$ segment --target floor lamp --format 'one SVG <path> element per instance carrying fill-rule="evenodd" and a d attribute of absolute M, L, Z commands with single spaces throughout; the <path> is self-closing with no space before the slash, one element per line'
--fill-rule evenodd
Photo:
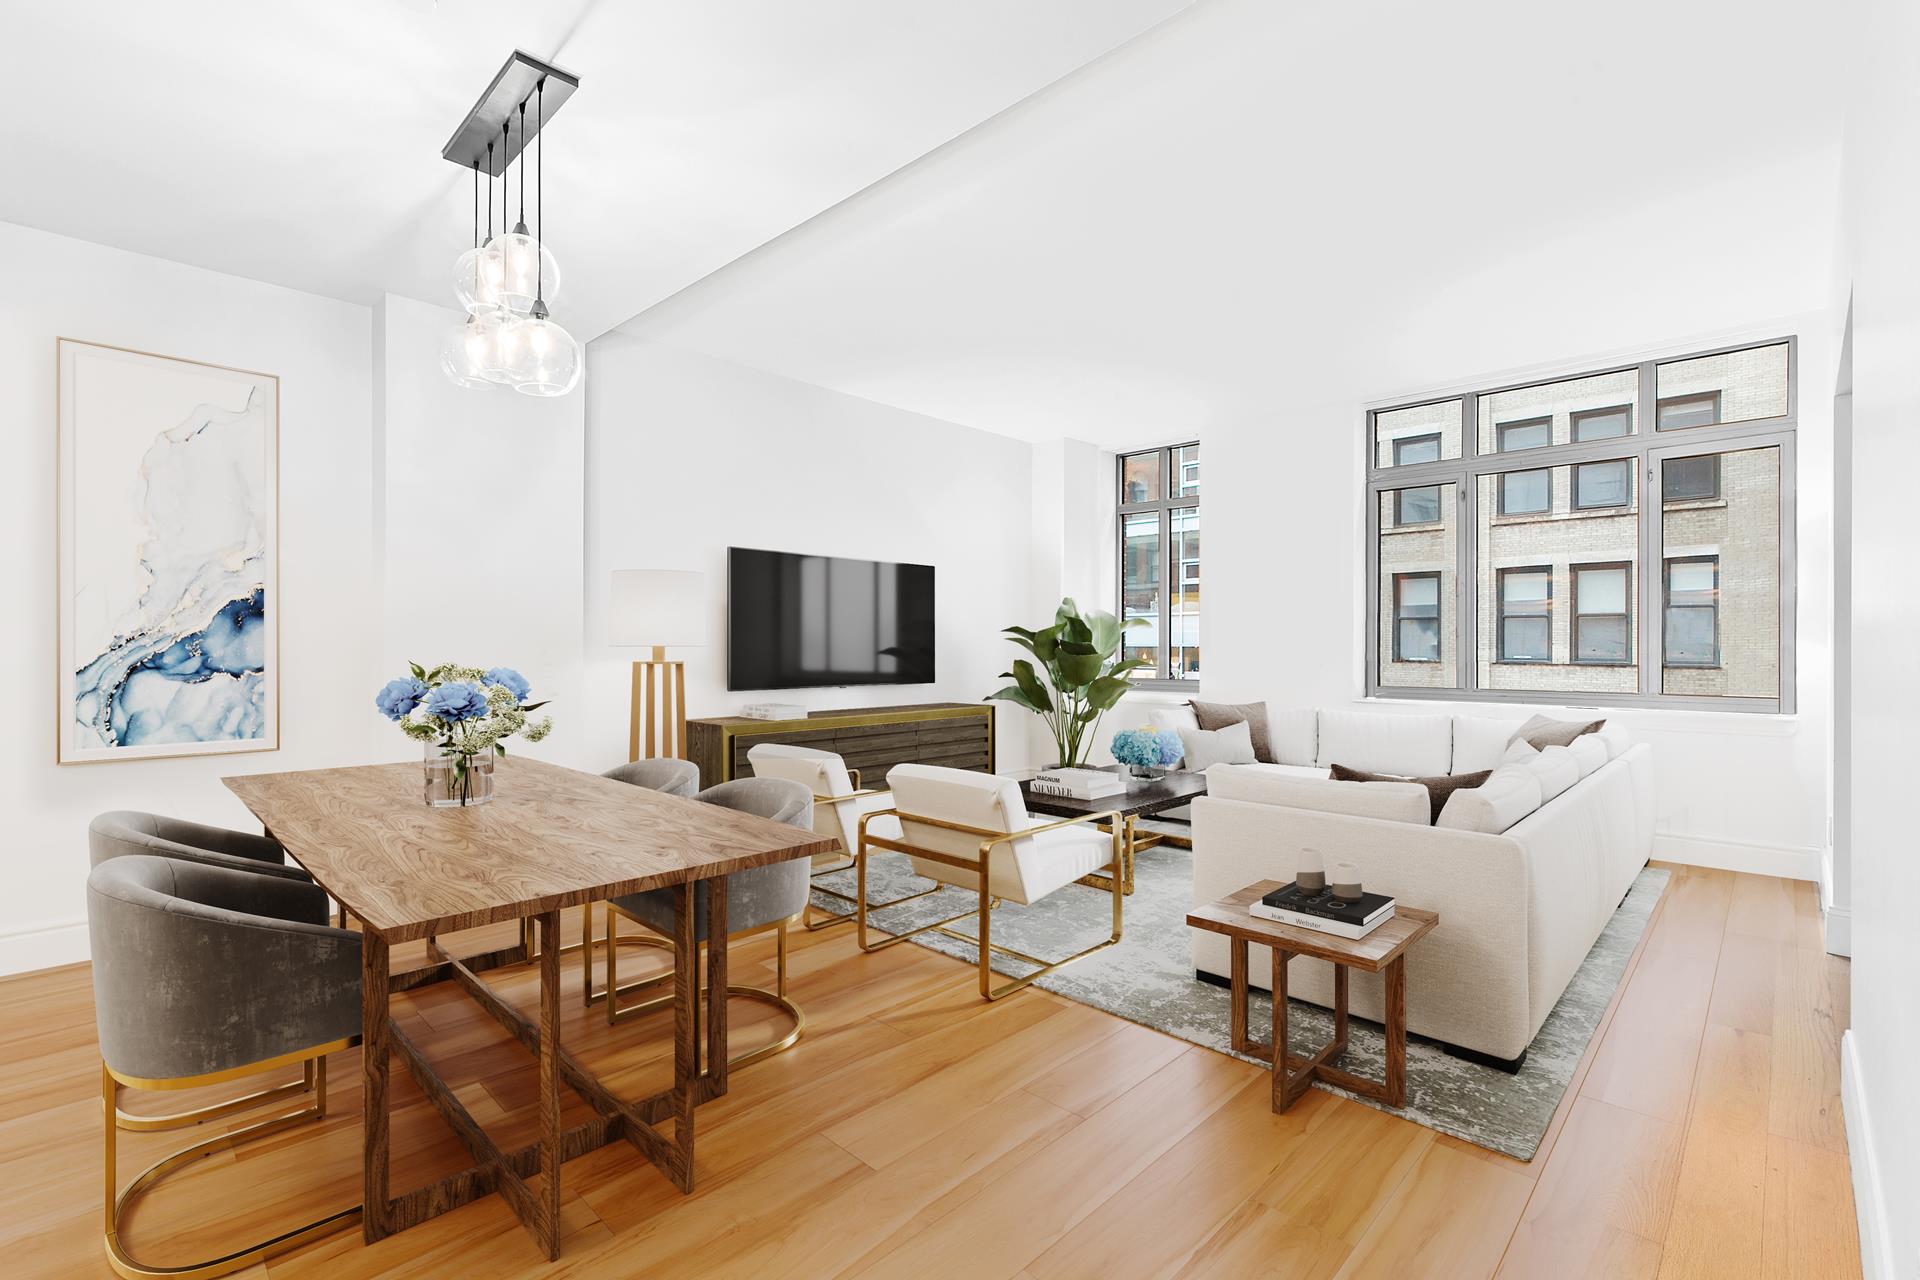
<path fill-rule="evenodd" d="M 699 572 L 664 570 L 617 570 L 612 573 L 609 610 L 610 642 L 617 646 L 647 648 L 650 656 L 632 662 L 630 759 L 661 757 L 687 758 L 685 662 L 666 658 L 668 647 L 700 647 L 706 643 L 706 606 L 705 575 Z"/>

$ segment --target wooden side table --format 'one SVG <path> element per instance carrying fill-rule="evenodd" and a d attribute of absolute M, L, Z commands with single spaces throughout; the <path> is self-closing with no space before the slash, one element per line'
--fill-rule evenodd
<path fill-rule="evenodd" d="M 1283 1113 L 1317 1078 L 1398 1109 L 1405 1105 L 1405 992 L 1404 957 L 1406 950 L 1438 924 L 1438 914 L 1396 904 L 1394 917 L 1363 938 L 1353 940 L 1251 915 L 1248 906 L 1285 883 L 1266 880 L 1188 914 L 1188 925 L 1227 936 L 1231 950 L 1231 1037 L 1236 1051 L 1274 1063 L 1272 1110 Z M 1297 954 L 1323 959 L 1334 963 L 1335 1037 L 1310 1057 L 1287 1052 L 1287 962 Z M 1385 973 L 1385 1081 L 1375 1081 L 1330 1065 L 1348 1048 L 1348 978 L 1350 969 Z M 1272 1040 L 1265 1045 L 1248 1037 L 1248 944 L 1260 944 L 1272 949 Z"/>

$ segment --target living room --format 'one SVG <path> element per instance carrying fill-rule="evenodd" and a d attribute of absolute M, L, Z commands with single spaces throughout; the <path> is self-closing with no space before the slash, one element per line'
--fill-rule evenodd
<path fill-rule="evenodd" d="M 0 905 L 6 1167 L 23 1186 L 0 1232 L 29 1275 L 396 1273 L 1158 1275 L 1912 1274 L 1920 1117 L 1900 1080 L 1919 1044 L 1901 767 L 1914 611 L 1903 513 L 1920 383 L 1908 353 L 1920 305 L 1914 17 L 1901 6 L 1638 6 L 1578 20 L 1510 5 L 1283 10 L 1239 0 L 808 6 L 351 4 L 324 12 L 101 2 L 12 15 L 26 64 L 0 201 L 0 369 L 10 375 L 6 655 L 29 678 L 6 761 L 17 812 Z M 1245 891 L 1290 883 L 1333 913 L 1363 891 L 1394 903 L 1359 936 L 1275 931 Z M 285 897 L 325 960 L 250 952 L 232 926 Z M 300 1095 L 299 1119 L 176 1171 L 173 1154 Z M 201 473 L 178 462 L 232 426 L 252 445 Z M 1092 795 L 1047 795 L 1060 766 L 1099 771 Z"/>

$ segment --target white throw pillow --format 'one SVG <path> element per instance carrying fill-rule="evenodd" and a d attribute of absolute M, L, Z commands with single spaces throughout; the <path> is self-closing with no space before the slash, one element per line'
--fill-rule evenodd
<path fill-rule="evenodd" d="M 1275 763 L 1286 765 L 1313 766 L 1317 761 L 1318 738 L 1318 712 L 1314 709 L 1275 711 L 1269 708 L 1269 743 Z"/>
<path fill-rule="evenodd" d="M 1542 801 L 1539 779 L 1525 765 L 1504 765 L 1494 771 L 1481 787 L 1459 790 L 1453 793 L 1433 826 L 1437 827 L 1499 835 L 1539 808 Z"/>
<path fill-rule="evenodd" d="M 1586 778 L 1606 764 L 1610 758 L 1609 748 L 1600 733 L 1579 736 L 1568 748 L 1579 768 L 1581 779 Z"/>
<path fill-rule="evenodd" d="M 1243 721 L 1215 731 L 1193 729 L 1180 731 L 1187 770 L 1203 772 L 1215 764 L 1256 764 L 1249 725 Z"/>
<path fill-rule="evenodd" d="M 1569 747 L 1550 745 L 1539 750 L 1536 756 L 1528 761 L 1524 767 L 1528 768 L 1541 784 L 1541 804 L 1549 802 L 1576 784 L 1582 775 Z"/>
<path fill-rule="evenodd" d="M 1467 773 L 1498 767 L 1518 722 L 1470 716 L 1455 716 L 1452 721 L 1453 743 L 1451 773 Z"/>
<path fill-rule="evenodd" d="M 1539 754 L 1538 749 L 1522 739 L 1509 744 L 1500 758 L 1499 764 L 1525 764 Z"/>
<path fill-rule="evenodd" d="M 1626 726 L 1610 718 L 1607 723 L 1595 735 L 1582 735 L 1597 737 L 1607 746 L 1610 759 L 1617 758 L 1626 752 L 1632 744 L 1632 738 Z"/>
<path fill-rule="evenodd" d="M 1452 756 L 1452 718 L 1445 715 L 1405 715 L 1380 713 L 1320 710 L 1317 764 L 1330 768 L 1335 762 L 1362 771 L 1417 777 L 1448 775 Z"/>
<path fill-rule="evenodd" d="M 1259 765 L 1212 768 L 1207 775 L 1209 797 L 1428 826 L 1431 818 L 1431 796 L 1425 787 L 1415 783 L 1336 782 L 1324 776 L 1300 777 L 1284 766 Z"/>

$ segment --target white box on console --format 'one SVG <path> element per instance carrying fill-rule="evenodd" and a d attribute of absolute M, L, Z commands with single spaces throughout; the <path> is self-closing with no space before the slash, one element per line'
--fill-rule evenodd
<path fill-rule="evenodd" d="M 805 719 L 808 715 L 808 707 L 796 704 L 768 703 L 757 703 L 744 706 L 739 713 L 742 717 L 769 721 L 799 719 Z"/>

